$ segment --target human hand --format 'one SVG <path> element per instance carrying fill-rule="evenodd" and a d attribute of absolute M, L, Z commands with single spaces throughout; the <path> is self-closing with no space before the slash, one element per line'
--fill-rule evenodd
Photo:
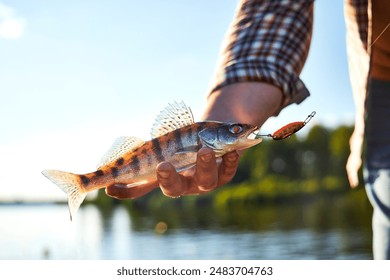
<path fill-rule="evenodd" d="M 214 152 L 209 148 L 202 148 L 198 151 L 197 158 L 195 167 L 180 173 L 176 172 L 175 168 L 168 162 L 162 162 L 156 167 L 157 180 L 143 185 L 131 187 L 130 188 L 123 184 L 118 184 L 112 185 L 106 188 L 106 194 L 117 199 L 121 199 L 138 198 L 148 193 L 159 186 L 165 195 L 171 197 L 176 197 L 184 195 L 207 193 L 229 182 L 235 175 L 238 165 L 239 157 L 238 153 L 234 151 L 226 154 L 222 157 L 222 160 L 218 163 Z"/>
<path fill-rule="evenodd" d="M 351 188 L 355 188 L 359 185 L 358 172 L 362 164 L 361 156 L 361 152 L 363 140 L 363 138 L 362 134 L 357 132 L 355 127 L 355 130 L 350 139 L 350 146 L 351 152 L 348 158 L 346 166 L 347 175 L 349 182 Z"/>
<path fill-rule="evenodd" d="M 346 169 L 349 182 L 351 188 L 355 188 L 359 185 L 358 172 L 362 164 L 362 161 L 360 156 L 351 153 L 348 158 L 346 166 Z"/>
<path fill-rule="evenodd" d="M 219 164 L 212 149 L 203 147 L 199 150 L 197 155 L 197 159 L 195 167 L 181 174 L 176 172 L 176 171 L 172 164 L 165 162 L 160 163 L 157 167 L 157 177 L 162 191 L 166 196 L 173 197 L 177 197 L 183 195 L 207 193 L 229 182 L 234 176 L 237 170 L 239 158 L 239 154 L 235 151 L 228 153 L 223 156 Z"/>

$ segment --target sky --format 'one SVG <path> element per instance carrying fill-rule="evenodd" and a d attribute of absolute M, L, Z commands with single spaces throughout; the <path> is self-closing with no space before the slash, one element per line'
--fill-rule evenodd
<path fill-rule="evenodd" d="M 46 1 L 0 0 L 0 200 L 19 200 L 66 199 L 65 193 L 41 175 L 42 169 L 57 169 L 80 173 L 94 171 L 99 160 L 117 137 L 124 135 L 149 139 L 154 119 L 168 103 L 182 100 L 191 107 L 196 120 L 200 118 L 206 99 L 206 95 L 215 67 L 222 40 L 234 13 L 237 4 L 236 0 L 181 0 L 149 1 L 121 0 L 109 1 L 88 0 Z M 312 94 L 302 104 L 290 106 L 282 111 L 278 117 L 270 119 L 262 128 L 262 132 L 269 133 L 290 122 L 304 120 L 309 113 L 316 111 L 316 115 L 310 124 L 320 123 L 329 126 L 353 123 L 354 107 L 349 80 L 345 44 L 345 26 L 343 14 L 343 1 L 333 0 L 316 0 L 313 38 L 308 59 L 300 77 Z"/>

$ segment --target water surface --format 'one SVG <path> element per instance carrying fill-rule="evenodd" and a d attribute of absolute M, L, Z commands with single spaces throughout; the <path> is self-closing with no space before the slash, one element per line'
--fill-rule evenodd
<path fill-rule="evenodd" d="M 0 206 L 0 259 L 288 259 L 371 259 L 371 245 L 370 210 L 367 206 L 355 205 L 343 199 L 328 199 L 308 203 L 258 207 L 243 207 L 220 210 L 205 206 L 196 210 L 174 209 L 154 212 L 146 211 L 129 211 L 125 206 L 117 206 L 106 212 L 92 204 L 82 207 L 73 223 L 68 220 L 68 210 L 66 205 L 46 204 L 20 204 Z"/>

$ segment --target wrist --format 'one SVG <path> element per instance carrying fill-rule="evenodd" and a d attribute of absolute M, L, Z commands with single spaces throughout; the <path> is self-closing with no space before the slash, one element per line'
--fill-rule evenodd
<path fill-rule="evenodd" d="M 280 110 L 283 97 L 281 90 L 275 86 L 267 83 L 255 82 L 243 82 L 226 86 L 212 93 L 208 97 L 206 107 L 202 118 L 205 120 L 210 120 L 228 122 L 237 122 L 251 124 L 260 126 L 271 116 L 275 115 Z"/>

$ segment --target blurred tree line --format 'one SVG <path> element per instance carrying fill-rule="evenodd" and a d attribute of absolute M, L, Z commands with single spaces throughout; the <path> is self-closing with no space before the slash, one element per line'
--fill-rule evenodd
<path fill-rule="evenodd" d="M 298 137 L 294 135 L 282 141 L 276 141 L 265 138 L 262 143 L 248 150 L 241 156 L 238 170 L 235 177 L 231 183 L 205 195 L 184 197 L 179 199 L 171 199 L 164 197 L 159 189 L 141 198 L 124 202 L 134 205 L 146 206 L 154 208 L 164 205 L 166 207 L 173 204 L 182 206 L 208 204 L 212 204 L 218 207 L 226 207 L 230 205 L 245 204 L 281 203 L 292 200 L 307 199 L 319 194 L 337 194 L 350 191 L 345 169 L 346 162 L 349 154 L 349 139 L 354 128 L 350 126 L 341 126 L 334 129 L 330 129 L 320 125 L 314 125 L 309 131 L 305 137 Z M 112 199 L 107 197 L 103 190 L 99 194 L 96 202 L 105 204 L 112 203 Z"/>
<path fill-rule="evenodd" d="M 306 136 L 301 138 L 294 135 L 282 141 L 277 141 L 265 139 L 261 144 L 247 151 L 242 157 L 237 174 L 232 183 L 236 187 L 223 189 L 217 194 L 215 199 L 217 204 L 238 203 L 280 202 L 291 199 L 305 198 L 320 193 L 334 193 L 345 192 L 349 190 L 345 166 L 349 155 L 349 139 L 353 130 L 353 126 L 341 126 L 334 129 L 330 129 L 320 125 L 312 127 Z"/>

